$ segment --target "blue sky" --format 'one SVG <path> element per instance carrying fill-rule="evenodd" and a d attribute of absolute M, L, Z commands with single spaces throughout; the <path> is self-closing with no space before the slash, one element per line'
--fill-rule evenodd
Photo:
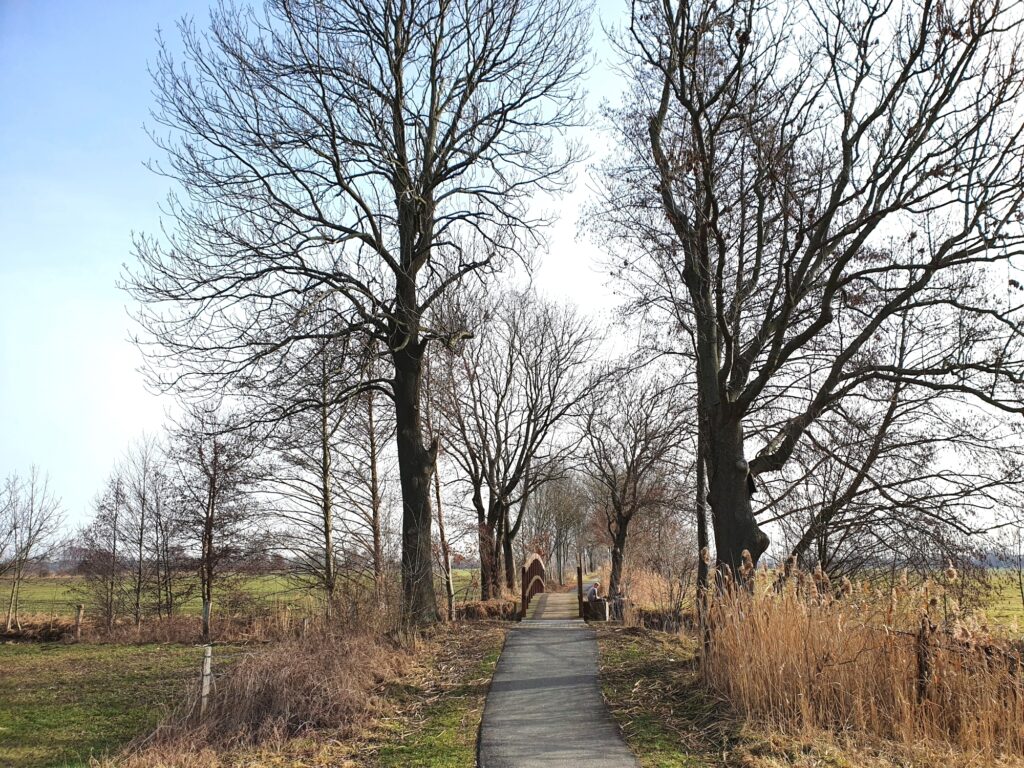
<path fill-rule="evenodd" d="M 26 470 L 33 462 L 48 472 L 72 519 L 79 522 L 116 456 L 135 435 L 160 423 L 164 405 L 147 393 L 136 370 L 140 356 L 129 342 L 124 295 L 114 287 L 122 263 L 128 258 L 132 228 L 152 230 L 166 183 L 144 169 L 141 163 L 153 153 L 142 127 L 151 99 L 146 60 L 154 58 L 156 27 L 168 28 L 184 13 L 205 14 L 206 2 L 128 2 L 116 4 L 46 0 L 0 0 L 0 341 L 0 474 Z"/>
<path fill-rule="evenodd" d="M 0 385 L 0 477 L 36 464 L 49 473 L 74 525 L 86 520 L 94 494 L 125 447 L 145 430 L 157 431 L 170 404 L 148 393 L 137 370 L 142 358 L 128 340 L 131 329 L 126 297 L 115 285 L 124 262 L 130 259 L 131 231 L 155 231 L 159 225 L 158 207 L 169 185 L 142 166 L 156 152 L 143 128 L 152 101 L 147 62 L 155 60 L 157 27 L 175 41 L 174 23 L 184 14 L 206 19 L 209 0 L 161 0 L 100 3 L 75 0 L 0 0 Z M 540 270 L 537 282 L 588 307 L 607 305 L 607 293 L 593 263 L 593 248 L 576 238 L 577 209 L 585 194 L 582 187 L 565 202 L 563 219 L 552 234 L 551 254 Z M 591 87 L 609 83 L 601 66 L 591 76 Z M 606 14 L 626 4 L 618 0 L 599 3 Z"/>

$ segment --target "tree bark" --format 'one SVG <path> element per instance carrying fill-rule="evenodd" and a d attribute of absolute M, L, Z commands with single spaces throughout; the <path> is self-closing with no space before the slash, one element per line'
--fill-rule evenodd
<path fill-rule="evenodd" d="M 367 402 L 367 420 L 369 447 L 371 504 L 373 551 L 373 567 L 376 593 L 378 601 L 382 599 L 384 592 L 383 542 L 381 513 L 382 504 L 378 463 L 378 452 L 375 415 L 374 410 L 374 392 L 369 392 Z"/>
<path fill-rule="evenodd" d="M 216 510 L 214 492 L 211 487 L 207 504 L 206 517 L 204 521 L 202 563 L 201 569 L 202 573 L 202 612 L 201 627 L 203 642 L 209 642 L 211 637 L 211 620 L 213 583 L 215 570 L 213 536 L 214 538 L 214 516 Z M 211 479 L 211 486 L 217 481 Z"/>
<path fill-rule="evenodd" d="M 402 617 L 405 624 L 416 625 L 434 623 L 439 619 L 432 575 L 432 559 L 430 482 L 435 465 L 436 445 L 424 448 L 420 406 L 420 390 L 422 363 L 422 349 L 419 341 L 412 340 L 392 351 L 395 372 L 394 385 L 397 451 L 403 503 L 402 560 Z"/>
<path fill-rule="evenodd" d="M 510 531 L 508 506 L 504 506 L 503 510 L 504 522 L 502 534 L 502 549 L 504 564 L 504 581 L 507 589 L 514 592 L 516 587 L 515 578 L 515 561 L 513 547 L 513 542 L 514 536 Z"/>
<path fill-rule="evenodd" d="M 758 526 L 753 515 L 748 480 L 749 471 L 745 456 L 742 424 L 738 419 L 730 420 L 718 419 L 711 422 L 715 425 L 710 431 L 708 442 L 709 501 L 711 506 L 718 564 L 728 566 L 734 579 L 738 578 L 744 550 L 749 552 L 755 565 L 768 546 L 769 539 Z"/>
<path fill-rule="evenodd" d="M 451 564 L 451 552 L 446 534 L 441 495 L 439 475 L 435 470 L 433 478 L 434 482 L 435 502 L 437 509 L 437 518 L 442 560 L 442 567 L 446 594 L 447 612 L 446 617 L 448 621 L 454 621 L 454 588 Z"/>
<path fill-rule="evenodd" d="M 624 561 L 624 553 L 629 522 L 628 518 L 618 514 L 616 522 L 616 529 L 613 539 L 613 545 L 611 555 L 611 572 L 607 595 L 611 598 L 617 593 L 622 576 Z"/>
<path fill-rule="evenodd" d="M 332 476 L 332 448 L 330 444 L 329 411 L 327 404 L 328 397 L 325 374 L 322 380 L 320 416 L 320 455 L 321 463 L 320 472 L 321 486 L 322 522 L 324 529 L 324 564 L 325 614 L 327 621 L 332 619 L 335 596 L 336 582 L 333 530 L 333 492 L 331 480 Z"/>

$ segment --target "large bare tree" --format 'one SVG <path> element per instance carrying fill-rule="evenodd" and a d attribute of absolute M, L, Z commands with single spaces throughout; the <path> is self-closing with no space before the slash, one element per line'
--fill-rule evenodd
<path fill-rule="evenodd" d="M 510 291 L 495 297 L 478 296 L 462 303 L 460 322 L 476 334 L 431 373 L 437 401 L 438 427 L 447 439 L 447 451 L 469 491 L 477 520 L 482 598 L 486 600 L 515 585 L 514 541 L 521 525 L 523 509 L 533 491 L 562 472 L 580 437 L 571 437 L 571 420 L 582 412 L 584 402 L 597 380 L 591 361 L 598 348 L 598 338 L 588 322 L 574 308 L 547 301 L 530 292 Z"/>
<path fill-rule="evenodd" d="M 620 247 L 616 270 L 635 291 L 636 306 L 659 320 L 660 348 L 693 357 L 713 528 L 719 562 L 738 569 L 745 549 L 758 559 L 770 542 L 755 520 L 751 500 L 757 476 L 782 470 L 810 426 L 844 399 L 880 382 L 942 391 L 948 400 L 975 401 L 993 409 L 1022 410 L 1020 336 L 1006 297 L 1006 264 L 1022 250 L 1022 65 L 1019 8 L 987 0 L 944 3 L 934 0 L 808 0 L 788 4 L 762 0 L 632 0 L 629 25 L 618 38 L 631 79 L 627 105 L 612 112 L 621 150 L 604 166 L 607 184 L 594 218 Z M 936 328 L 931 342 L 898 365 L 891 361 L 893 330 L 909 319 Z"/>
<path fill-rule="evenodd" d="M 561 189 L 574 152 L 561 135 L 579 120 L 578 75 L 584 65 L 589 34 L 587 4 L 566 0 L 271 0 L 263 14 L 223 3 L 212 14 L 208 32 L 183 22 L 184 63 L 179 66 L 163 45 L 154 72 L 157 99 L 156 122 L 168 132 L 155 135 L 169 162 L 162 168 L 186 193 L 170 201 L 169 213 L 177 227 L 163 242 L 141 237 L 137 244 L 139 267 L 126 281 L 143 304 L 142 319 L 156 344 L 154 360 L 165 354 L 172 364 L 166 381 L 187 388 L 194 375 L 204 384 L 258 386 L 273 355 L 308 333 L 290 325 L 297 307 L 309 291 L 328 292 L 342 306 L 332 336 L 369 335 L 383 343 L 393 369 L 386 383 L 394 400 L 404 513 L 402 559 L 404 615 L 411 622 L 433 622 L 437 614 L 431 575 L 430 484 L 436 449 L 425 443 L 420 412 L 420 383 L 425 350 L 435 334 L 422 323 L 427 310 L 469 275 L 493 270 L 529 248 L 543 220 L 531 214 L 531 195 Z"/>

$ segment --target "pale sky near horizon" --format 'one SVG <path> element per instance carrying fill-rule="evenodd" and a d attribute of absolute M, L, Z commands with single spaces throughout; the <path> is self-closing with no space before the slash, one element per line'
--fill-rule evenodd
<path fill-rule="evenodd" d="M 38 464 L 63 500 L 72 526 L 87 520 L 92 499 L 126 446 L 145 431 L 158 431 L 172 402 L 149 394 L 137 369 L 142 357 L 128 339 L 133 326 L 126 309 L 130 299 L 115 286 L 124 262 L 129 262 L 132 231 L 156 232 L 159 225 L 158 209 L 169 183 L 145 169 L 142 162 L 159 156 L 143 129 L 152 101 L 147 62 L 156 59 L 155 29 L 164 28 L 168 40 L 176 40 L 175 23 L 183 14 L 205 21 L 211 0 L 143 0 L 102 4 L 80 0 L 0 0 L 0 385 L 0 478 Z M 587 171 L 581 167 L 575 191 L 562 204 L 563 217 L 552 231 L 550 252 L 542 257 L 536 283 L 546 294 L 574 301 L 588 312 L 607 313 L 614 302 L 600 270 L 596 248 L 576 233 L 580 205 L 586 199 Z M 602 33 L 595 17 L 597 64 L 588 77 L 592 107 L 614 92 Z M 620 0 L 600 0 L 600 18 L 608 22 L 626 4 Z M 601 156 L 600 140 L 592 133 L 594 158 Z"/>

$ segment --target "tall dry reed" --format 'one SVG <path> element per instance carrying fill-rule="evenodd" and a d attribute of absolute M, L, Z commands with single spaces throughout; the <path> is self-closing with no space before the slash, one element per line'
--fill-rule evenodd
<path fill-rule="evenodd" d="M 988 632 L 981 622 L 957 615 L 938 584 L 928 582 L 915 587 L 903 583 L 886 590 L 848 583 L 831 584 L 821 571 L 814 574 L 794 573 L 755 593 L 728 583 L 714 596 L 710 616 L 711 632 L 704 665 L 708 683 L 744 715 L 789 731 L 856 730 L 911 745 L 928 739 L 968 751 L 992 755 L 1024 751 L 1024 671 L 1021 648 Z"/>

